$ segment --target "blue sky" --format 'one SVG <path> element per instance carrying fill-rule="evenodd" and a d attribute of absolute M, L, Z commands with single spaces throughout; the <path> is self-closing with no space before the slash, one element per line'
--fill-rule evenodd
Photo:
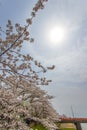
<path fill-rule="evenodd" d="M 50 94 L 54 95 L 55 97 L 53 101 L 53 105 L 57 111 L 61 114 L 65 114 L 68 116 L 72 116 L 71 107 L 72 106 L 73 107 L 74 115 L 80 117 L 87 117 L 87 100 L 86 102 L 87 96 L 87 44 L 87 0 L 49 0 L 49 1 L 46 5 L 44 10 L 38 12 L 38 13 L 35 19 L 34 19 L 32 27 L 30 28 L 31 34 L 31 36 L 35 38 L 35 43 L 31 45 L 27 44 L 24 48 L 24 51 L 31 53 L 36 59 L 40 61 L 45 65 L 50 65 L 54 64 L 56 67 L 54 71 L 48 72 L 46 76 L 54 82 L 47 87 L 42 87 L 42 89 L 45 89 Z M 25 19 L 29 17 L 33 6 L 35 4 L 36 0 L 18 0 L 8 0 L 10 1 L 4 0 L 0 0 L 0 24 L 4 29 L 8 19 L 11 19 L 14 23 L 18 22 L 23 25 L 25 25 Z M 46 37 L 47 32 L 49 31 L 49 27 L 52 28 L 55 24 L 60 25 L 66 28 L 67 33 L 65 41 L 62 41 L 64 42 L 55 46 L 57 47 L 53 46 L 50 42 L 48 45 L 48 40 Z"/>

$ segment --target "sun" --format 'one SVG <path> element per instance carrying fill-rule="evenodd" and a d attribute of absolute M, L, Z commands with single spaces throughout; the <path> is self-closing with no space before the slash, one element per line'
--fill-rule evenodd
<path fill-rule="evenodd" d="M 48 35 L 49 44 L 50 43 L 54 46 L 55 46 L 64 42 L 66 35 L 66 29 L 64 27 L 60 26 L 53 26 L 55 27 L 51 27 L 49 30 Z"/>

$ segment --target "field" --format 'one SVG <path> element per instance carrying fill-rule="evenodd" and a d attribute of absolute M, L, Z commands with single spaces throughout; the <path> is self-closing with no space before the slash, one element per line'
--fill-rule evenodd
<path fill-rule="evenodd" d="M 32 126 L 32 129 L 34 130 L 38 129 L 36 130 L 47 130 L 40 124 Z M 67 124 L 65 129 L 63 125 L 63 129 L 61 125 L 60 130 L 77 130 L 74 128 L 66 128 L 69 127 L 69 123 L 68 126 Z"/>
<path fill-rule="evenodd" d="M 74 128 L 60 128 L 60 130 L 77 130 Z"/>
<path fill-rule="evenodd" d="M 36 130 L 47 130 L 40 124 L 36 125 L 31 128 L 34 130 L 38 129 Z"/>

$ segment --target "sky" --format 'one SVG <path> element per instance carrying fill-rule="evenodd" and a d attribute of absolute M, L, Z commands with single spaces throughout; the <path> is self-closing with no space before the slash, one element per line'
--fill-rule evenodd
<path fill-rule="evenodd" d="M 47 66 L 54 65 L 56 66 L 55 70 L 51 71 L 46 74 L 47 79 L 52 79 L 53 82 L 48 86 L 44 87 L 40 87 L 46 90 L 47 92 L 56 97 L 52 100 L 52 104 L 59 114 L 64 114 L 69 117 L 73 117 L 72 116 L 71 106 L 73 108 L 74 116 L 77 117 L 87 117 L 87 63 L 87 59 L 86 61 L 87 55 L 87 0 L 49 0 L 45 5 L 45 6 L 44 10 L 40 10 L 37 14 L 30 29 L 31 35 L 35 39 L 35 43 L 31 45 L 29 44 L 25 44 L 24 49 L 23 51 L 31 53 L 34 57 L 44 65 Z M 13 23 L 17 23 L 18 22 L 23 25 L 26 25 L 25 20 L 30 17 L 30 13 L 33 7 L 37 0 L 18 0 L 8 0 L 10 1 L 4 0 L 0 0 L 0 26 L 2 26 L 4 30 L 8 19 L 11 19 Z M 50 42 L 51 37 L 49 37 L 50 33 L 50 30 L 54 29 L 55 27 L 59 27 L 63 29 L 64 31 L 64 36 L 62 41 L 58 41 L 58 43 L 54 44 L 51 40 Z"/>

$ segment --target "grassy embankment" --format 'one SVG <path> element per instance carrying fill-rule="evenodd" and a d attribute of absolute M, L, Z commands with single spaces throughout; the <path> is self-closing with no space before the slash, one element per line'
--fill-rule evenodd
<path fill-rule="evenodd" d="M 38 129 L 36 130 L 47 130 L 40 124 L 32 126 L 32 129 L 34 130 Z M 77 130 L 74 128 L 62 128 L 62 126 L 58 127 L 61 129 L 59 130 Z"/>

